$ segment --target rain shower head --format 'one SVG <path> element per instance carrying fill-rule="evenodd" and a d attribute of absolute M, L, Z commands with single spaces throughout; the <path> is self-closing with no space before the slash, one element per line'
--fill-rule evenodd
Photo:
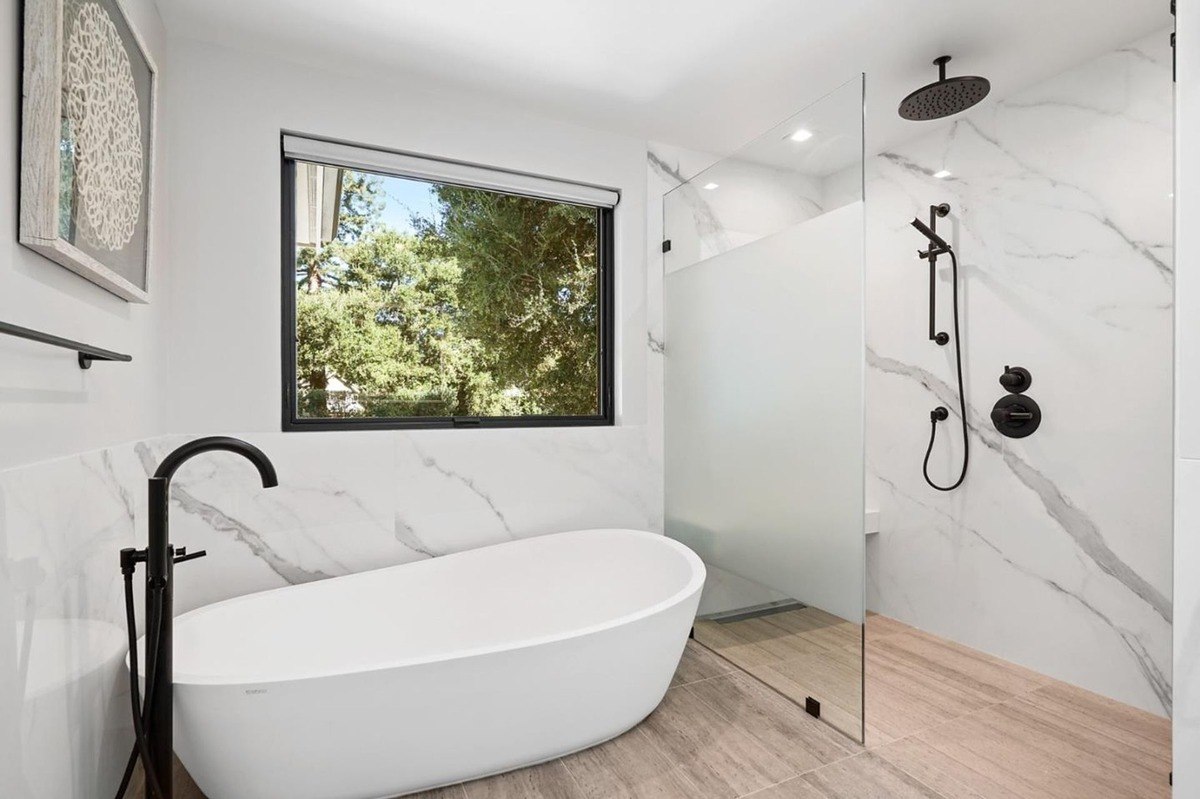
<path fill-rule="evenodd" d="M 974 76 L 946 77 L 946 64 L 952 59 L 947 54 L 934 60 L 934 64 L 939 67 L 939 80 L 910 93 L 899 105 L 898 112 L 902 118 L 914 121 L 924 121 L 940 119 L 968 109 L 984 99 L 990 91 L 990 82 L 985 78 Z"/>

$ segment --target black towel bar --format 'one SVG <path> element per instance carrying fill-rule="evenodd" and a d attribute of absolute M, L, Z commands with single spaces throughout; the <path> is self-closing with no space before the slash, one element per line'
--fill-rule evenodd
<path fill-rule="evenodd" d="M 9 335 L 62 348 L 76 350 L 79 367 L 83 369 L 89 369 L 93 361 L 115 361 L 128 362 L 132 360 L 132 356 L 85 344 L 64 338 L 0 321 L 0 334 Z"/>

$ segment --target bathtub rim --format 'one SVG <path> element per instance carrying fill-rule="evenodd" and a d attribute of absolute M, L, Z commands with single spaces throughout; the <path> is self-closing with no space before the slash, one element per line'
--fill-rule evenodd
<path fill-rule="evenodd" d="M 637 622 L 668 610 L 684 602 L 703 588 L 707 573 L 702 559 L 686 545 L 664 534 L 630 528 L 590 528 L 563 531 L 498 543 L 419 561 L 391 565 L 329 578 L 350 580 L 364 578 L 377 572 L 510 545 L 518 542 L 565 535 L 615 532 L 667 546 L 680 555 L 691 568 L 687 582 L 683 587 L 663 600 L 632 612 L 590 625 L 552 634 L 526 638 L 499 644 L 450 650 L 431 656 L 394 659 L 343 671 L 305 674 L 263 679 L 202 675 L 191 672 L 177 659 L 174 664 L 174 685 L 179 686 L 199 686 L 222 687 L 276 685 L 367 674 L 377 672 L 473 658 L 547 645 L 584 637 Z M 283 586 L 245 594 L 193 609 L 175 618 L 175 637 L 182 634 L 181 624 L 191 617 L 201 616 L 216 609 L 273 593 L 325 582 L 320 580 L 311 583 Z M 145 635 L 138 642 L 139 649 L 145 649 Z M 127 654 L 125 661 L 128 669 L 129 660 Z"/>

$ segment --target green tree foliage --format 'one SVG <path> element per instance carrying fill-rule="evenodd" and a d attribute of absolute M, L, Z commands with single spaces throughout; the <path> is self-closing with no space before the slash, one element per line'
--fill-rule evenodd
<path fill-rule="evenodd" d="M 349 171 L 343 178 L 338 236 L 321 248 L 305 247 L 297 251 L 297 360 L 301 413 L 305 416 L 414 416 L 596 413 L 598 329 L 595 210 L 456 187 L 436 186 L 437 214 L 412 220 L 418 235 L 407 235 L 379 222 L 383 205 L 379 178 Z M 349 389 L 340 393 L 329 389 L 334 378 Z"/>
<path fill-rule="evenodd" d="M 495 357 L 490 366 L 497 384 L 521 387 L 527 396 L 528 412 L 570 415 L 596 413 L 598 308 L 596 213 L 594 209 L 453 186 L 438 186 L 435 191 L 440 207 L 440 222 L 421 221 L 420 233 L 431 249 L 457 261 L 463 269 L 459 291 L 464 312 L 461 326 L 467 335 L 487 343 Z"/>
<path fill-rule="evenodd" d="M 341 170 L 341 191 L 339 209 L 337 240 L 347 243 L 356 241 L 366 229 L 375 223 L 384 205 L 380 177 L 366 173 Z"/>

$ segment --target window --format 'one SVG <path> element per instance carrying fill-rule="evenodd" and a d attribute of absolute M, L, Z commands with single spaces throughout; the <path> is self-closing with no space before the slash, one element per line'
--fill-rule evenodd
<path fill-rule="evenodd" d="M 619 197 L 615 191 L 475 166 L 287 135 L 283 136 L 283 429 L 316 429 L 584 425 L 612 424 L 613 346 L 613 209 Z"/>

